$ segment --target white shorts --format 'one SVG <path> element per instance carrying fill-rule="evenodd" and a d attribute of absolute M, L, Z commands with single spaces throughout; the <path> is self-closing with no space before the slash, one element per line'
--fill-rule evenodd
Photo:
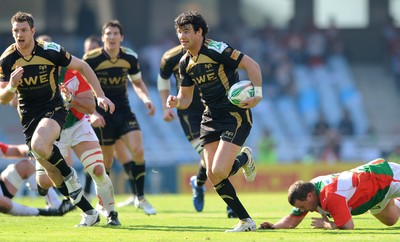
<path fill-rule="evenodd" d="M 60 138 L 60 140 L 55 143 L 60 150 L 61 154 L 65 157 L 69 156 L 68 155 L 68 150 L 78 144 L 85 141 L 94 141 L 98 142 L 99 141 L 91 125 L 89 120 L 87 118 L 83 118 L 83 119 L 75 123 L 73 126 L 66 129 L 62 130 Z"/>
<path fill-rule="evenodd" d="M 400 197 L 400 165 L 395 163 L 389 162 L 388 162 L 393 172 L 393 180 L 390 185 L 389 189 L 384 198 L 384 199 L 372 208 L 370 210 L 371 214 L 377 214 L 381 212 L 387 205 L 391 199 L 398 197 Z"/>

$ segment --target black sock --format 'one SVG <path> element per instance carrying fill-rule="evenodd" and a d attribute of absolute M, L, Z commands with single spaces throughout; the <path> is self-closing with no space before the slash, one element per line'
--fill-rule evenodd
<path fill-rule="evenodd" d="M 56 187 L 57 189 L 63 196 L 68 197 L 69 197 L 68 189 L 67 188 L 64 182 L 58 187 Z"/>
<path fill-rule="evenodd" d="M 132 173 L 135 180 L 136 187 L 137 191 L 137 196 L 140 197 L 144 196 L 145 174 L 146 176 L 145 169 L 145 163 L 139 165 L 135 163 L 132 169 Z"/>
<path fill-rule="evenodd" d="M 135 165 L 133 161 L 129 161 L 129 162 L 123 165 L 126 175 L 127 173 L 128 178 L 128 182 L 131 189 L 133 195 L 137 196 L 137 191 L 135 179 L 133 175 L 133 171 L 135 167 Z"/>
<path fill-rule="evenodd" d="M 240 153 L 236 158 L 233 164 L 232 169 L 228 177 L 230 177 L 237 173 L 237 172 L 243 165 L 247 163 L 248 158 L 246 154 L 244 153 Z"/>
<path fill-rule="evenodd" d="M 214 188 L 220 196 L 225 202 L 237 215 L 239 219 L 250 218 L 250 217 L 246 210 L 240 201 L 237 196 L 234 188 L 228 179 L 225 179 L 215 186 L 214 187 Z"/>
<path fill-rule="evenodd" d="M 197 186 L 200 187 L 204 185 L 207 179 L 206 168 L 201 165 L 200 165 L 197 175 Z"/>
<path fill-rule="evenodd" d="M 85 182 L 84 191 L 86 194 L 90 194 L 91 190 L 91 185 L 92 179 L 90 175 L 91 174 L 85 173 Z"/>
<path fill-rule="evenodd" d="M 80 208 L 83 212 L 86 212 L 93 209 L 93 207 L 86 198 L 85 196 L 82 196 L 81 200 L 75 205 Z"/>
<path fill-rule="evenodd" d="M 51 164 L 52 164 L 57 168 L 58 168 L 61 173 L 61 174 L 63 177 L 67 177 L 72 171 L 71 169 L 66 162 L 61 154 L 59 149 L 57 146 L 53 145 L 53 151 L 51 155 L 48 160 Z"/>
<path fill-rule="evenodd" d="M 37 186 L 37 190 L 39 195 L 42 196 L 46 196 L 48 192 L 48 189 L 43 189 L 38 183 Z"/>
<path fill-rule="evenodd" d="M 82 196 L 81 200 L 75 205 L 78 207 L 84 212 L 88 211 L 93 209 L 92 205 L 89 202 L 85 197 L 86 196 Z M 56 189 L 61 193 L 61 194 L 68 198 L 69 196 L 68 190 L 64 182 Z"/>

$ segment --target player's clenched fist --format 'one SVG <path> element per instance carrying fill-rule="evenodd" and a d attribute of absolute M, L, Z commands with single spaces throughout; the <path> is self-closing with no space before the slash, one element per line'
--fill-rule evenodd
<path fill-rule="evenodd" d="M 180 100 L 175 96 L 171 95 L 169 95 L 167 99 L 166 107 L 167 106 L 169 108 L 178 108 L 180 104 Z"/>

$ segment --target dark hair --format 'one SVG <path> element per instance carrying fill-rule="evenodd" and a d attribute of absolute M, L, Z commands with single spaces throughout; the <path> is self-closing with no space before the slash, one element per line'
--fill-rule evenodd
<path fill-rule="evenodd" d="M 288 190 L 288 201 L 293 207 L 294 205 L 294 203 L 296 200 L 305 201 L 307 197 L 308 193 L 309 193 L 315 190 L 315 185 L 312 183 L 299 180 L 300 181 L 297 181 L 290 186 Z"/>
<path fill-rule="evenodd" d="M 40 35 L 35 39 L 38 41 L 52 42 L 52 40 L 51 36 L 47 35 Z"/>
<path fill-rule="evenodd" d="M 32 15 L 28 13 L 19 11 L 11 18 L 11 24 L 16 23 L 21 23 L 26 21 L 32 29 L 34 26 L 34 20 Z"/>
<path fill-rule="evenodd" d="M 90 35 L 92 36 L 87 37 L 84 42 L 87 42 L 88 41 L 97 43 L 100 47 L 102 44 L 101 40 L 96 36 L 94 35 Z"/>
<path fill-rule="evenodd" d="M 208 33 L 209 29 L 208 25 L 203 17 L 199 12 L 195 11 L 189 11 L 181 13 L 174 21 L 175 23 L 175 29 L 178 29 L 186 25 L 192 25 L 195 32 L 196 31 L 197 32 L 201 27 L 202 31 L 202 35 L 204 36 Z"/>
<path fill-rule="evenodd" d="M 110 21 L 105 23 L 102 28 L 102 34 L 104 34 L 106 28 L 111 27 L 117 27 L 119 30 L 121 35 L 123 35 L 123 28 L 119 21 L 117 20 L 112 20 Z"/>

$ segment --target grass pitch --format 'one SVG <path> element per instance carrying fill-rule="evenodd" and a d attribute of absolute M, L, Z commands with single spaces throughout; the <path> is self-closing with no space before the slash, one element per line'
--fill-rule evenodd
<path fill-rule="evenodd" d="M 255 232 L 241 233 L 223 233 L 238 223 L 238 219 L 228 219 L 226 213 L 226 206 L 214 191 L 206 191 L 204 212 L 196 212 L 192 204 L 191 194 L 147 195 L 148 199 L 158 211 L 156 216 L 146 216 L 142 210 L 137 210 L 134 206 L 118 208 L 119 216 L 122 226 L 116 228 L 106 226 L 106 220 L 103 216 L 99 226 L 84 228 L 73 228 L 80 220 L 80 212 L 76 210 L 61 217 L 20 217 L 0 214 L 0 240 L 4 242 L 9 241 L 92 241 L 112 242 L 117 241 L 227 241 L 318 241 L 328 242 L 349 241 L 399 241 L 400 226 L 388 227 L 383 225 L 370 214 L 366 214 L 354 217 L 356 229 L 351 231 L 327 230 L 311 229 L 311 217 L 319 215 L 315 213 L 309 214 L 298 228 L 285 230 L 259 230 Z M 258 226 L 261 222 L 266 221 L 276 222 L 283 216 L 288 214 L 292 208 L 287 202 L 285 193 L 240 193 L 239 197 Z M 44 207 L 44 198 L 15 198 L 18 202 L 38 207 Z M 116 196 L 116 202 L 122 201 L 128 196 Z"/>

